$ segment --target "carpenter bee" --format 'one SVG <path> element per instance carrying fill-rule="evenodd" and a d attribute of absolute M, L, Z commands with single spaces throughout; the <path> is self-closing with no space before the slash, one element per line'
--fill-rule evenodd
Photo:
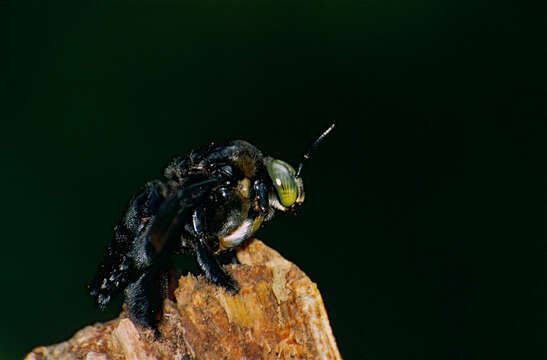
<path fill-rule="evenodd" d="M 277 212 L 295 212 L 304 200 L 304 191 L 301 173 L 304 163 L 317 146 L 334 127 L 333 123 L 310 145 L 296 171 L 286 162 L 263 155 L 259 149 L 247 142 L 238 140 L 219 145 L 212 143 L 197 150 L 184 157 L 176 157 L 164 170 L 164 180 L 151 181 L 131 200 L 123 217 L 114 230 L 113 238 L 88 288 L 99 308 L 104 309 L 114 295 L 123 290 L 130 317 L 139 324 L 154 328 L 160 319 L 163 300 L 172 295 L 175 282 L 172 269 L 172 256 L 176 254 L 193 254 L 198 265 L 208 280 L 232 294 L 239 292 L 238 284 L 219 264 L 217 256 L 224 252 L 231 251 L 252 235 L 265 223 L 270 221 Z"/>

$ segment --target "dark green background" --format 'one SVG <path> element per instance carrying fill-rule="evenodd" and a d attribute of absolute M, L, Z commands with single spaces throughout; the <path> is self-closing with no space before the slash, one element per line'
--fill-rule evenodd
<path fill-rule="evenodd" d="M 84 286 L 90 279 L 128 199 L 146 181 L 158 177 L 170 158 L 213 140 L 246 139 L 273 156 L 295 163 L 313 135 L 334 119 L 338 127 L 305 168 L 306 203 L 300 217 L 279 217 L 259 233 L 259 237 L 300 266 L 321 289 L 342 355 L 347 359 L 391 359 L 544 358 L 547 337 L 545 307 L 545 240 L 533 230 L 541 223 L 541 195 L 533 187 L 542 183 L 544 124 L 547 115 L 543 72 L 545 49 L 545 11 L 531 2 L 410 0 L 332 1 L 192 1 L 56 2 L 0 1 L 0 24 L 2 32 L 1 122 L 2 259 L 0 267 L 2 283 L 0 353 L 2 359 L 20 358 L 33 347 L 62 341 L 82 326 L 114 317 L 121 307 L 119 300 L 105 313 L 96 312 Z"/>

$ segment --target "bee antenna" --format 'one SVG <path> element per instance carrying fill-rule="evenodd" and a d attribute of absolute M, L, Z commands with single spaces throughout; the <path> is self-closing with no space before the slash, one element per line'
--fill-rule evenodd
<path fill-rule="evenodd" d="M 303 167 L 305 161 L 311 158 L 311 154 L 329 133 L 334 129 L 336 123 L 332 123 L 329 127 L 320 134 L 317 138 L 308 148 L 306 152 L 303 156 L 303 160 L 299 163 L 297 172 L 296 173 L 296 177 L 299 177 Z"/>

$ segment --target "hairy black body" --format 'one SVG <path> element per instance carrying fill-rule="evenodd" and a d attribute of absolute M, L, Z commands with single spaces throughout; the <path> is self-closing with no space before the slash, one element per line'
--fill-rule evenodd
<path fill-rule="evenodd" d="M 149 182 L 131 201 L 119 225 L 115 227 L 113 238 L 89 288 L 99 307 L 104 308 L 115 294 L 123 290 L 130 315 L 139 324 L 153 328 L 161 316 L 162 303 L 173 287 L 172 256 L 176 254 L 192 254 L 208 280 L 235 294 L 239 289 L 238 284 L 218 263 L 216 256 L 239 245 L 265 223 L 271 220 L 277 211 L 294 211 L 305 200 L 301 176 L 302 162 L 297 172 L 288 164 L 264 155 L 254 146 L 244 141 L 237 140 L 224 144 L 210 144 L 182 158 L 176 158 L 166 168 L 164 173 L 165 179 Z M 309 158 L 310 153 L 333 127 L 332 124 L 310 147 L 303 159 Z"/>

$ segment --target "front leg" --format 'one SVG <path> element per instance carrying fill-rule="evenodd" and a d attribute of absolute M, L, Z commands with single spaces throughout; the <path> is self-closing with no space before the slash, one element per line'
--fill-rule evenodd
<path fill-rule="evenodd" d="M 258 179 L 254 181 L 252 189 L 251 198 L 252 199 L 255 212 L 261 216 L 265 216 L 267 214 L 269 205 L 268 191 L 266 186 L 262 180 Z"/>
<path fill-rule="evenodd" d="M 196 209 L 192 216 L 194 235 L 192 240 L 192 244 L 194 248 L 197 262 L 200 268 L 204 273 L 208 280 L 215 284 L 224 287 L 230 294 L 235 294 L 239 291 L 239 287 L 237 283 L 219 264 L 217 260 L 206 244 L 207 238 L 205 230 L 204 211 L 201 209 Z"/>
<path fill-rule="evenodd" d="M 238 265 L 240 263 L 237 258 L 237 249 L 235 248 L 229 248 L 231 249 L 227 249 L 225 252 L 227 256 L 227 260 L 228 260 L 230 264 Z"/>

